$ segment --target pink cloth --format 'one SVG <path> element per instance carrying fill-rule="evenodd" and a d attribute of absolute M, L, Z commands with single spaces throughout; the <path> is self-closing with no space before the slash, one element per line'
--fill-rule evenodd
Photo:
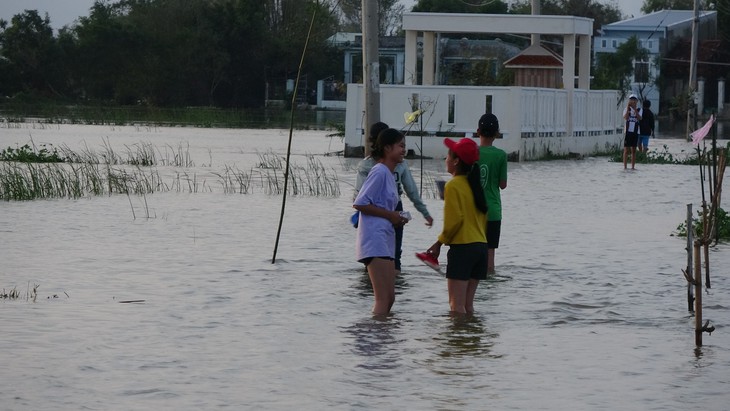
<path fill-rule="evenodd" d="M 701 140 L 705 138 L 714 123 L 715 119 L 714 113 L 705 125 L 701 128 L 697 130 L 690 134 L 693 144 L 698 145 Z"/>

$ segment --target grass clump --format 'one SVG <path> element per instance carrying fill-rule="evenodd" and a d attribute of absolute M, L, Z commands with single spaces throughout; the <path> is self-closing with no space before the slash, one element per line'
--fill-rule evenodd
<path fill-rule="evenodd" d="M 11 161 L 27 163 L 53 163 L 66 162 L 67 158 L 61 155 L 58 150 L 50 145 L 42 144 L 38 150 L 28 144 L 15 148 L 9 147 L 1 151 L 0 152 L 0 161 Z"/>
<path fill-rule="evenodd" d="M 730 216 L 723 208 L 717 208 L 717 220 L 716 227 L 717 235 L 719 240 L 727 241 L 730 240 Z M 697 218 L 693 218 L 692 221 L 693 230 L 697 237 L 702 237 L 704 234 L 704 219 L 702 210 L 697 210 Z M 687 226 L 686 222 L 682 222 L 676 229 L 676 235 L 680 237 L 687 237 Z"/>

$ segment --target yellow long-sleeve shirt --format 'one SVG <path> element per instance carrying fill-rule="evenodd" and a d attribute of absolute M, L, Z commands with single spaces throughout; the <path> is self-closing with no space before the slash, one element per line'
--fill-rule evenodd
<path fill-rule="evenodd" d="M 475 202 L 466 175 L 456 175 L 446 183 L 444 191 L 444 224 L 443 229 L 437 240 L 448 245 L 453 244 L 486 243 L 486 227 L 487 215 L 476 208 Z"/>

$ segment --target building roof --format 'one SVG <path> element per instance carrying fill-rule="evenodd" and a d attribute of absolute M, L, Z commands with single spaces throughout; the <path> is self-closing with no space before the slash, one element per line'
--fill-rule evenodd
<path fill-rule="evenodd" d="M 550 50 L 538 44 L 531 45 L 516 56 L 506 61 L 504 64 L 506 68 L 532 67 L 563 68 L 563 59 Z"/>
<path fill-rule="evenodd" d="M 662 10 L 645 15 L 609 24 L 603 26 L 603 30 L 640 31 L 662 29 L 671 27 L 675 25 L 692 22 L 694 15 L 694 10 Z M 700 11 L 700 20 L 709 18 L 717 13 L 716 11 Z"/>

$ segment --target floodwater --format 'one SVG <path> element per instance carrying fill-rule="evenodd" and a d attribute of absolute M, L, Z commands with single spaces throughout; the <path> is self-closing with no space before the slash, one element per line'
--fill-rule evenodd
<path fill-rule="evenodd" d="M 372 293 L 363 268 L 354 259 L 355 230 L 348 224 L 356 160 L 322 154 L 342 150 L 342 143 L 320 131 L 294 131 L 292 163 L 306 164 L 308 154 L 320 160 L 340 180 L 340 197 L 288 196 L 275 264 L 272 260 L 283 196 L 268 194 L 254 183 L 250 194 L 225 194 L 216 176 L 228 165 L 245 171 L 256 166 L 262 152 L 286 154 L 287 130 L 234 130 L 20 124 L 0 127 L 0 148 L 30 143 L 93 149 L 108 144 L 120 152 L 143 141 L 164 150 L 184 147 L 196 164 L 184 169 L 157 165 L 164 181 L 184 172 L 200 189 L 161 192 L 128 198 L 122 195 L 0 203 L 0 288 L 20 290 L 22 298 L 0 300 L 1 325 L 0 410 L 206 410 L 220 408 L 262 410 L 317 409 L 642 410 L 728 409 L 730 376 L 730 245 L 711 248 L 712 286 L 704 295 L 704 315 L 717 329 L 695 348 L 693 316 L 687 310 L 686 283 L 680 271 L 686 266 L 685 240 L 671 235 L 685 218 L 688 202 L 698 208 L 702 198 L 697 167 L 676 165 L 641 165 L 633 172 L 603 158 L 509 164 L 509 187 L 503 192 L 504 218 L 496 275 L 479 286 L 474 318 L 456 319 L 449 316 L 445 280 L 412 256 L 434 242 L 442 222 L 442 202 L 430 196 L 425 201 L 437 221 L 430 230 L 419 215 L 406 227 L 403 266 L 392 316 L 383 321 L 371 317 Z M 655 139 L 650 144 L 677 152 L 693 150 L 689 142 Z M 424 161 L 425 176 L 446 176 L 441 159 Z M 415 177 L 420 178 L 421 162 L 410 161 Z M 36 302 L 25 298 L 38 285 Z"/>

